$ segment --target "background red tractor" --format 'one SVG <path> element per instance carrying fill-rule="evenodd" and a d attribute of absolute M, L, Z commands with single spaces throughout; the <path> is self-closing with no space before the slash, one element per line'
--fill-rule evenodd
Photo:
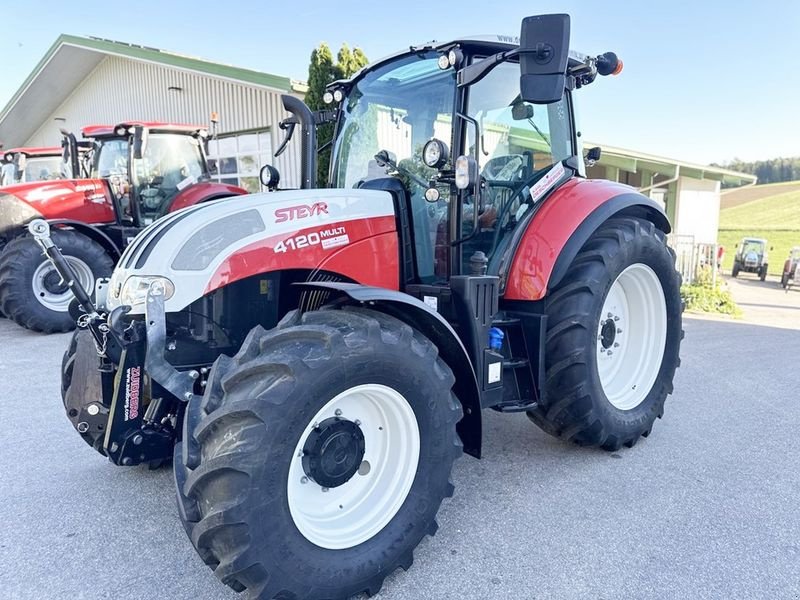
<path fill-rule="evenodd" d="M 331 110 L 313 114 L 298 98 L 283 96 L 284 107 L 293 115 L 281 127 L 301 130 L 303 189 L 254 195 L 177 212 L 149 226 L 129 245 L 95 303 L 76 287 L 85 314 L 62 362 L 62 391 L 67 416 L 86 442 L 119 466 L 159 462 L 173 456 L 181 521 L 198 553 L 225 584 L 256 599 L 340 599 L 362 592 L 376 594 L 389 572 L 410 567 L 416 545 L 437 528 L 435 517 L 443 499 L 453 494 L 450 469 L 462 452 L 481 457 L 482 409 L 523 413 L 550 434 L 580 444 L 615 451 L 649 435 L 671 391 L 682 337 L 680 279 L 665 237 L 671 226 L 659 204 L 621 184 L 586 180 L 572 92 L 622 68 L 613 53 L 592 57 L 568 53 L 569 16 L 548 15 L 525 18 L 520 39 L 498 36 L 463 39 L 408 48 L 330 86 Z M 312 189 L 316 174 L 316 124 L 336 121 L 330 177 L 334 189 Z M 69 282 L 69 265 L 49 241 L 46 223 L 39 220 L 30 229 Z M 276 187 L 277 171 L 266 166 L 261 183 Z"/>
<path fill-rule="evenodd" d="M 0 165 L 2 165 L 2 171 L 0 175 L 0 185 L 11 185 L 17 183 L 23 183 L 35 181 L 42 181 L 65 178 L 68 174 L 64 169 L 63 154 L 63 148 L 57 147 L 29 147 L 8 149 L 0 152 Z"/>
<path fill-rule="evenodd" d="M 242 188 L 210 181 L 204 150 L 205 130 L 200 126 L 147 122 L 126 122 L 114 126 L 100 125 L 84 127 L 81 133 L 92 143 L 78 142 L 72 134 L 65 133 L 63 149 L 57 149 L 62 172 L 88 174 L 88 178 L 36 181 L 3 187 L 0 191 L 0 311 L 23 327 L 44 332 L 66 331 L 75 327 L 75 319 L 67 313 L 72 295 L 26 231 L 25 225 L 33 219 L 45 218 L 56 228 L 53 237 L 71 265 L 81 285 L 92 292 L 97 278 L 108 276 L 123 248 L 144 227 L 169 212 L 209 200 L 247 193 Z M 35 162 L 30 158 L 24 171 Z"/>

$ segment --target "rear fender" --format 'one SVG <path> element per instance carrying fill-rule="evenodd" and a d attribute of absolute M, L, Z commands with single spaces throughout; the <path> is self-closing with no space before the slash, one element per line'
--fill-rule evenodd
<path fill-rule="evenodd" d="M 559 283 L 582 247 L 599 227 L 610 218 L 617 216 L 637 216 L 651 221 L 662 231 L 669 233 L 671 229 L 667 216 L 659 204 L 628 186 L 602 180 L 588 180 L 576 178 L 566 183 L 549 197 L 528 224 L 513 257 L 502 296 L 508 300 L 540 300 Z"/>
<path fill-rule="evenodd" d="M 392 316 L 406 323 L 424 335 L 436 345 L 442 358 L 452 370 L 456 378 L 454 391 L 463 408 L 463 419 L 456 425 L 466 453 L 479 458 L 481 453 L 482 427 L 479 385 L 467 352 L 460 339 L 449 323 L 439 314 L 421 301 L 402 292 L 350 283 L 306 282 L 296 285 L 336 291 L 359 303 Z"/>

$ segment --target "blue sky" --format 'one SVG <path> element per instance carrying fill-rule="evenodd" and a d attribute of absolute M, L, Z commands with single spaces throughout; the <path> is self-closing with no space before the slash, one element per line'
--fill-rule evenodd
<path fill-rule="evenodd" d="M 572 48 L 592 55 L 613 49 L 625 62 L 625 70 L 618 78 L 604 78 L 578 93 L 584 139 L 697 162 L 723 161 L 737 157 L 747 160 L 800 155 L 800 67 L 800 3 L 787 0 L 751 2 L 687 1 L 624 3 L 521 1 L 493 2 L 396 0 L 389 2 L 339 0 L 324 3 L 229 0 L 211 3 L 184 0 L 121 2 L 82 0 L 78 3 L 26 0 L 22 3 L 0 0 L 2 11 L 0 106 L 6 103 L 60 33 L 99 36 L 163 49 L 305 80 L 310 51 L 323 40 L 336 50 L 342 42 L 361 47 L 372 60 L 414 43 L 434 39 L 443 40 L 474 33 L 518 34 L 522 16 L 564 11 L 572 15 Z"/>

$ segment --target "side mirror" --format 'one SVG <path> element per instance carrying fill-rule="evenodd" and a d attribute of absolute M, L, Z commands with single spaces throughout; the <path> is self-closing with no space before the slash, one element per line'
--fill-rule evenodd
<path fill-rule="evenodd" d="M 585 161 L 588 166 L 592 166 L 601 159 L 602 149 L 599 147 L 591 147 L 587 152 L 585 157 Z"/>
<path fill-rule="evenodd" d="M 259 178 L 262 185 L 270 191 L 274 191 L 276 190 L 280 180 L 280 173 L 276 168 L 270 165 L 264 165 L 260 171 Z"/>
<path fill-rule="evenodd" d="M 527 17 L 522 21 L 519 52 L 520 58 L 520 90 L 522 100 L 537 104 L 548 104 L 559 101 L 563 95 L 566 84 L 566 72 L 569 54 L 570 16 L 565 14 L 553 14 Z"/>
<path fill-rule="evenodd" d="M 141 126 L 134 126 L 133 145 L 133 158 L 138 160 L 142 159 L 146 149 L 148 134 L 148 130 Z"/>

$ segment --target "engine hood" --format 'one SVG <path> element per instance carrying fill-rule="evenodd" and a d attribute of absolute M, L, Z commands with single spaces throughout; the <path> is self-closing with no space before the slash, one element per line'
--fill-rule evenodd
<path fill-rule="evenodd" d="M 143 312 L 143 278 L 164 277 L 175 291 L 166 301 L 166 312 L 177 312 L 214 289 L 254 274 L 283 269 L 316 269 L 351 244 L 395 230 L 394 204 L 390 194 L 384 191 L 320 189 L 264 193 L 216 200 L 171 213 L 143 230 L 124 251 L 111 278 L 108 300 L 108 309 L 123 304 L 130 304 L 135 315 Z M 140 291 L 137 304 L 132 302 L 130 292 L 134 287 Z"/>
<path fill-rule="evenodd" d="M 102 180 L 53 180 L 16 184 L 0 188 L 0 234 L 9 229 L 22 226 L 33 218 L 58 219 L 72 220 L 95 224 L 109 223 L 115 221 L 114 209 L 106 183 Z"/>

